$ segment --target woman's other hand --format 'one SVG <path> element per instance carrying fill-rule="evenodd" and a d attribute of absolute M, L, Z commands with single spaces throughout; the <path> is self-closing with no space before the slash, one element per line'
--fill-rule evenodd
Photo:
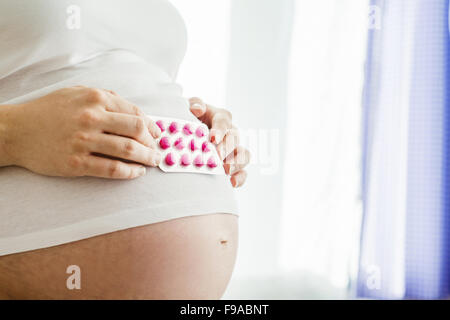
<path fill-rule="evenodd" d="M 145 174 L 145 166 L 157 166 L 161 159 L 155 140 L 161 133 L 157 125 L 149 119 L 134 105 L 111 91 L 79 86 L 58 90 L 36 100 L 15 106 L 11 109 L 8 124 L 8 152 L 14 160 L 12 164 L 20 166 L 42 175 L 71 177 L 90 176 L 114 179 L 132 179 Z"/>
<path fill-rule="evenodd" d="M 205 103 L 199 98 L 194 97 L 189 100 L 191 112 L 201 121 L 210 128 L 210 134 L 211 142 L 215 144 L 220 157 L 224 162 L 224 168 L 226 173 L 231 176 L 230 181 L 233 187 L 237 188 L 243 185 L 247 177 L 247 173 L 244 169 L 248 164 L 250 160 L 250 154 L 248 150 L 239 145 L 239 133 L 232 123 L 232 116 L 230 112 L 224 109 L 214 107 Z"/>

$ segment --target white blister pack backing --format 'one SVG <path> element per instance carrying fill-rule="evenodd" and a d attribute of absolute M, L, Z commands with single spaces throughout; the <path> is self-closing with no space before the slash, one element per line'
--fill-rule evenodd
<path fill-rule="evenodd" d="M 196 122 L 179 119 L 148 115 L 161 129 L 161 137 L 157 140 L 157 144 L 162 156 L 159 168 L 165 172 L 177 172 L 194 173 L 218 175 L 225 175 L 222 161 L 219 157 L 215 146 L 210 141 L 209 131 L 208 127 L 200 122 Z"/>

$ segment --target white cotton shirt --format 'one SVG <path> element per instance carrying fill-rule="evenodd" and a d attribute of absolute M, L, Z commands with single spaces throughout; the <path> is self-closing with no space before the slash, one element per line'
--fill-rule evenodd
<path fill-rule="evenodd" d="M 182 89 L 174 80 L 186 49 L 186 29 L 183 21 L 174 7 L 166 0 L 1 0 L 0 4 L 0 104 L 16 104 L 29 101 L 61 88 L 79 85 L 113 90 L 126 99 L 134 103 L 148 114 L 192 120 L 196 120 L 189 110 L 188 102 L 182 97 Z M 237 214 L 234 193 L 227 177 L 185 173 L 163 173 L 159 168 L 148 168 L 146 176 L 130 181 L 109 180 L 89 177 L 73 178 L 50 177 L 39 175 L 18 167 L 0 168 L 0 255 L 4 255 L 57 245 L 115 231 L 187 216 L 217 213 Z"/>

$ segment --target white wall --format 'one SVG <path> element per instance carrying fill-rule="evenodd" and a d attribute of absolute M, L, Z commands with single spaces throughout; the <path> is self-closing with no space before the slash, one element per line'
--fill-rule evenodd
<path fill-rule="evenodd" d="M 345 297 L 345 289 L 351 274 L 358 237 L 360 206 L 359 198 L 361 89 L 365 51 L 366 19 L 367 0 L 172 0 L 186 20 L 189 34 L 188 52 L 179 74 L 179 81 L 185 88 L 186 96 L 197 95 L 214 104 L 230 109 L 253 155 L 248 181 L 238 193 L 241 212 L 240 223 L 240 248 L 234 276 L 225 298 L 320 298 Z"/>
<path fill-rule="evenodd" d="M 368 2 L 363 0 L 309 0 L 296 2 L 289 84 L 288 121 L 288 148 L 285 165 L 287 171 L 283 199 L 282 239 L 281 243 L 282 253 L 280 263 L 284 271 L 307 271 L 328 279 L 333 286 L 344 288 L 348 285 L 349 278 L 355 275 L 359 240 L 359 232 L 362 206 L 360 197 L 361 167 L 362 91 L 368 27 Z"/>
<path fill-rule="evenodd" d="M 250 166 L 248 184 L 238 193 L 242 214 L 240 219 L 241 231 L 241 248 L 236 271 L 236 275 L 250 275 L 274 273 L 277 269 L 279 250 L 279 233 L 283 188 L 283 162 L 286 146 L 284 142 L 286 124 L 288 67 L 292 26 L 293 0 L 264 1 L 256 0 L 233 0 L 231 10 L 231 31 L 229 69 L 227 83 L 227 104 L 232 108 L 233 114 L 240 128 L 251 130 L 249 137 L 256 142 L 248 141 L 252 153 L 254 166 Z"/>
<path fill-rule="evenodd" d="M 229 40 L 229 22 L 230 6 L 231 2 L 228 0 L 170 0 L 180 12 L 186 24 L 188 31 L 188 46 L 186 55 L 179 72 L 177 81 L 183 86 L 185 97 L 199 96 L 212 105 L 225 105 L 226 99 L 226 78 L 228 62 Z"/>

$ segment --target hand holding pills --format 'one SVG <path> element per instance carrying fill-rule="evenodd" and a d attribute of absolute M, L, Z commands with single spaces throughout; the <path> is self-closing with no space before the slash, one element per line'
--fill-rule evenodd
<path fill-rule="evenodd" d="M 224 166 L 225 173 L 231 176 L 230 181 L 233 187 L 239 187 L 243 185 L 248 175 L 244 169 L 248 164 L 250 160 L 250 154 L 248 150 L 239 145 L 239 135 L 237 130 L 232 124 L 232 116 L 230 112 L 224 109 L 214 107 L 204 103 L 200 98 L 192 98 L 189 100 L 191 112 L 203 123 L 210 129 L 210 141 L 215 144 L 218 154 L 220 159 L 224 161 Z M 195 148 L 203 149 L 203 145 L 195 146 Z"/>

